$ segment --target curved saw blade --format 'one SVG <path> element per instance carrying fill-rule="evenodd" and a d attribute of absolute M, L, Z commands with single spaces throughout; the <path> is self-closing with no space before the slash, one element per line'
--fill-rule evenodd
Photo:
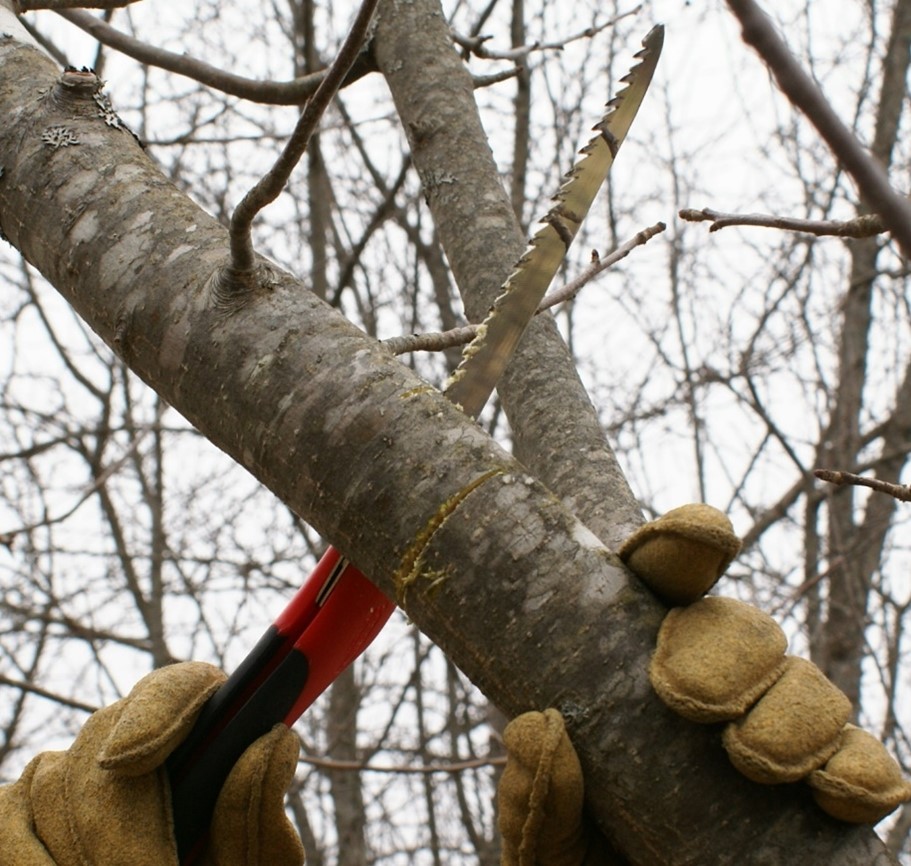
<path fill-rule="evenodd" d="M 445 395 L 471 417 L 477 417 L 493 390 L 539 305 L 603 182 L 648 90 L 663 44 L 664 28 L 660 25 L 653 28 L 643 40 L 643 48 L 634 56 L 640 60 L 621 81 L 627 86 L 608 102 L 605 114 L 594 128 L 598 134 L 580 151 L 582 157 L 568 173 L 551 209 L 541 221 L 542 225 L 533 237 L 471 343 L 464 350 L 461 362 L 444 388 Z"/>

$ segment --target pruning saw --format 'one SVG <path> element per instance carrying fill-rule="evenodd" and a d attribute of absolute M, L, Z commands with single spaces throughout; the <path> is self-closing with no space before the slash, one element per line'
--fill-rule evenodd
<path fill-rule="evenodd" d="M 170 757 L 166 765 L 170 781 L 177 848 L 182 866 L 195 863 L 204 849 L 215 801 L 228 774 L 245 749 L 279 722 L 291 726 L 334 679 L 370 645 L 396 606 L 336 550 L 330 547 L 284 610 L 229 679 L 206 704 L 189 736 Z M 622 80 L 626 86 L 607 103 L 605 114 L 594 128 L 596 134 L 580 152 L 582 157 L 567 174 L 553 204 L 462 357 L 461 362 L 444 387 L 444 395 L 472 418 L 477 418 L 506 367 L 562 261 L 607 174 L 648 90 L 663 45 L 664 27 L 655 26 L 644 39 L 635 64 Z"/>

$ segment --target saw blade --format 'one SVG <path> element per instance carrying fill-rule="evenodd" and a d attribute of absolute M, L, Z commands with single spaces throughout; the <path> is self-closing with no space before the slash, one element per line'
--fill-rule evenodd
<path fill-rule="evenodd" d="M 636 115 L 651 82 L 663 45 L 664 27 L 654 27 L 643 40 L 643 47 L 634 57 L 639 60 L 621 80 L 627 86 L 607 103 L 606 112 L 594 129 L 597 133 L 580 152 L 582 157 L 567 174 L 551 208 L 506 282 L 473 340 L 466 346 L 460 363 L 444 387 L 444 394 L 471 417 L 477 417 L 486 403 L 546 292 L 592 204 Z"/>

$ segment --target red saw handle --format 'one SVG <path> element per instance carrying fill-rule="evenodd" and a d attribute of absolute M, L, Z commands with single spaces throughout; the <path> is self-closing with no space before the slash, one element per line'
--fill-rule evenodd
<path fill-rule="evenodd" d="M 369 646 L 393 612 L 396 605 L 331 547 L 296 594 L 230 678 L 206 704 L 189 736 L 170 757 L 166 765 L 170 780 L 178 855 L 182 866 L 194 864 L 204 848 L 215 803 L 228 773 L 248 746 L 279 722 L 291 726 L 341 672 Z"/>

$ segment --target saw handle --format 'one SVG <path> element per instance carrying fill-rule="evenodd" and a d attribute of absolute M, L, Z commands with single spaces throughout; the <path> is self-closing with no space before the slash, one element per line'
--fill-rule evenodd
<path fill-rule="evenodd" d="M 170 780 L 175 834 L 181 866 L 195 864 L 203 851 L 218 794 L 231 769 L 248 746 L 279 722 L 291 726 L 340 673 L 370 645 L 396 606 L 359 571 L 345 561 L 335 549 L 330 547 L 291 601 L 228 680 L 206 704 L 189 735 L 170 757 L 165 765 Z"/>

